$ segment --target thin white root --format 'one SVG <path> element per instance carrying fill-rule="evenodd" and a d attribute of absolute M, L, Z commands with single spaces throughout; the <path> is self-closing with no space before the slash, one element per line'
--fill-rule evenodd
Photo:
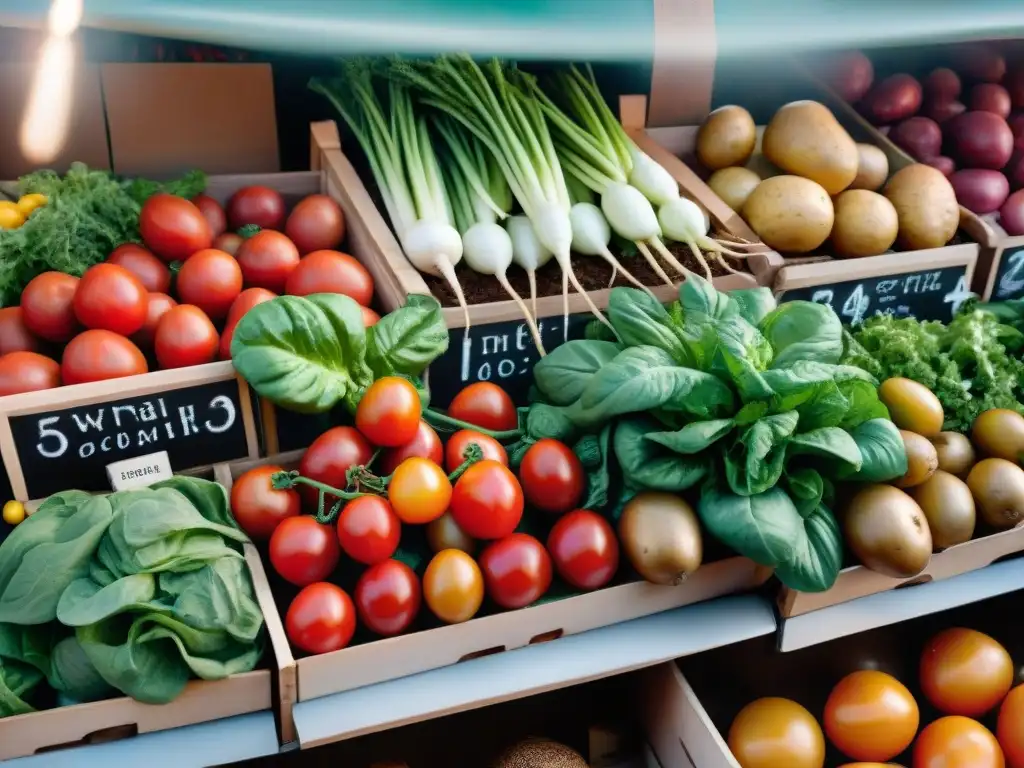
<path fill-rule="evenodd" d="M 675 283 L 670 279 L 649 249 L 646 244 L 641 241 L 636 241 L 635 244 L 642 255 L 660 279 L 662 279 L 669 287 L 675 287 Z"/>
<path fill-rule="evenodd" d="M 739 236 L 728 233 L 723 233 L 712 238 L 737 247 L 742 246 L 752 247 L 762 245 L 762 243 L 749 241 Z"/>
<path fill-rule="evenodd" d="M 569 270 L 563 268 L 562 273 L 563 316 L 563 343 L 568 341 L 569 314 L 568 295 L 568 290 Z"/>
<path fill-rule="evenodd" d="M 717 258 L 717 262 L 723 269 L 732 274 L 740 275 L 745 274 L 733 268 L 727 261 L 726 257 L 721 257 Z"/>
<path fill-rule="evenodd" d="M 597 307 L 593 302 L 588 293 L 579 282 L 570 267 L 563 273 L 572 283 L 574 288 L 582 297 L 595 317 L 606 326 L 618 337 L 613 326 Z M 566 323 L 566 335 L 568 329 Z"/>
<path fill-rule="evenodd" d="M 740 259 L 744 259 L 749 258 L 750 254 L 734 251 L 723 246 L 719 242 L 707 237 L 700 237 L 697 241 L 700 247 L 707 251 L 725 254 Z"/>
<path fill-rule="evenodd" d="M 533 317 L 536 318 L 537 314 L 537 294 L 536 275 L 535 270 L 531 269 L 527 271 L 528 283 L 529 283 L 532 312 Z"/>
<path fill-rule="evenodd" d="M 522 312 L 536 347 L 540 356 L 544 357 L 546 354 L 538 327 L 526 304 L 510 284 L 504 272 L 495 275 L 501 285 L 516 303 Z"/>
<path fill-rule="evenodd" d="M 650 241 L 654 246 L 660 256 L 674 269 L 682 276 L 688 276 L 689 270 L 673 255 L 659 238 L 655 237 Z"/>
<path fill-rule="evenodd" d="M 695 258 L 702 267 L 705 273 L 706 278 L 710 281 L 713 280 L 713 274 L 707 261 L 700 250 L 692 240 L 688 240 L 686 244 Z"/>
<path fill-rule="evenodd" d="M 463 312 L 465 321 L 465 328 L 468 330 L 471 324 L 468 306 L 465 299 L 463 291 L 456 275 L 454 267 L 450 261 L 444 257 L 439 257 L 435 263 L 436 268 L 440 271 L 455 293 Z"/>
<path fill-rule="evenodd" d="M 625 279 L 631 283 L 636 287 L 644 291 L 654 299 L 652 291 L 624 268 L 619 260 L 609 251 L 606 250 L 599 255 L 612 267 L 613 271 L 609 288 L 613 285 L 618 273 L 621 273 Z"/>

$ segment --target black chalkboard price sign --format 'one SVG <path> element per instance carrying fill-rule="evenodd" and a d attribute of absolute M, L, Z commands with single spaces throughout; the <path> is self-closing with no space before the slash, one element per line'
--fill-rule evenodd
<path fill-rule="evenodd" d="M 1024 243 L 1013 247 L 1007 247 L 1002 252 L 992 286 L 990 301 L 1001 301 L 1024 298 Z M 1014 240 L 1020 241 L 1020 237 Z"/>
<path fill-rule="evenodd" d="M 39 499 L 68 488 L 95 491 L 109 490 L 105 467 L 113 462 L 162 451 L 168 452 L 172 469 L 178 471 L 219 462 L 258 457 L 258 445 L 249 389 L 227 362 L 27 394 L 0 399 L 0 449 L 14 496 L 20 500 Z"/>
<path fill-rule="evenodd" d="M 448 350 L 429 367 L 429 383 L 432 407 L 446 408 L 461 389 L 474 382 L 490 381 L 500 385 L 511 397 L 517 406 L 526 405 L 528 393 L 533 381 L 533 367 L 539 355 L 526 324 L 520 320 L 473 325 L 467 334 L 463 328 L 450 329 Z M 594 317 L 589 313 L 571 314 L 568 319 L 568 333 L 562 316 L 539 318 L 538 325 L 545 350 L 549 352 L 567 339 L 583 339 L 586 327 Z"/>
<path fill-rule="evenodd" d="M 352 423 L 352 417 L 341 405 L 329 413 L 313 414 L 302 414 L 276 406 L 268 401 L 260 399 L 259 413 L 260 417 L 261 442 L 264 453 L 268 456 L 290 451 L 307 448 L 317 437 L 335 425 Z"/>

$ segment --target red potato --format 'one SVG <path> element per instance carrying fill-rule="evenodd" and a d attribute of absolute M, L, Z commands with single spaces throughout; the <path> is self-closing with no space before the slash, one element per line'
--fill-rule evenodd
<path fill-rule="evenodd" d="M 1000 222 L 1003 228 L 1008 234 L 1013 236 L 1024 235 L 1024 189 L 1020 189 L 1009 196 L 1004 203 L 999 212 Z"/>
<path fill-rule="evenodd" d="M 927 117 L 916 116 L 907 119 L 895 126 L 888 135 L 891 140 L 917 160 L 936 156 L 941 152 L 942 138 L 942 132 L 937 122 Z"/>
<path fill-rule="evenodd" d="M 224 210 L 220 204 L 213 198 L 205 194 L 201 194 L 191 199 L 191 201 L 200 211 L 208 223 L 213 237 L 216 238 L 225 232 L 227 227 L 226 215 Z"/>
<path fill-rule="evenodd" d="M 1017 63 L 1007 74 L 1002 83 L 1008 92 L 1014 109 L 1024 109 L 1024 63 Z"/>
<path fill-rule="evenodd" d="M 214 239 L 212 246 L 214 249 L 221 250 L 235 256 L 243 241 L 241 236 L 232 232 L 225 232 Z"/>
<path fill-rule="evenodd" d="M 1002 56 L 984 44 L 970 44 L 964 46 L 956 53 L 955 57 L 958 70 L 973 80 L 984 82 L 997 83 L 1001 81 L 1006 72 L 1006 61 Z"/>
<path fill-rule="evenodd" d="M 956 170 L 956 164 L 952 159 L 946 156 L 937 156 L 926 159 L 924 163 L 942 172 L 947 178 L 953 174 Z"/>
<path fill-rule="evenodd" d="M 930 101 L 925 104 L 923 112 L 926 116 L 939 123 L 942 123 L 965 112 L 967 107 L 961 102 L 954 100 L 948 101 Z"/>
<path fill-rule="evenodd" d="M 949 178 L 960 204 L 977 214 L 981 215 L 994 212 L 1002 206 L 1010 192 L 1008 180 L 1001 172 L 995 170 L 979 169 L 965 169 L 953 173 Z"/>
<path fill-rule="evenodd" d="M 7 307 L 0 310 L 0 355 L 5 355 L 12 352 L 37 352 L 40 345 L 39 341 L 32 333 L 24 322 L 23 309 L 19 307 Z"/>
<path fill-rule="evenodd" d="M 255 225 L 263 229 L 280 230 L 285 222 L 285 204 L 283 198 L 277 191 L 264 186 L 255 185 L 242 188 L 235 192 L 229 200 L 226 209 L 227 218 L 232 230 L 248 225 Z"/>
<path fill-rule="evenodd" d="M 928 99 L 937 102 L 945 102 L 957 100 L 961 92 L 961 81 L 956 72 L 948 68 L 936 68 L 922 82 L 924 93 Z"/>
<path fill-rule="evenodd" d="M 946 138 L 951 148 L 951 153 L 962 167 L 975 168 L 1002 169 L 1010 159 L 1013 152 L 1013 136 L 1006 121 L 1002 118 L 990 112 L 980 111 L 970 111 L 947 122 Z"/>
<path fill-rule="evenodd" d="M 1019 139 L 1021 135 L 1024 135 L 1024 112 L 1018 112 L 1011 115 L 1008 119 L 1008 124 L 1015 137 Z"/>
<path fill-rule="evenodd" d="M 327 195 L 317 194 L 308 196 L 298 203 L 288 217 L 285 227 L 285 234 L 293 241 L 302 256 L 315 251 L 333 249 L 342 243 L 345 232 L 345 219 L 339 204 Z"/>
<path fill-rule="evenodd" d="M 885 125 L 899 121 L 915 115 L 921 108 L 923 97 L 921 84 L 909 74 L 896 74 L 882 81 L 873 88 L 861 102 L 861 111 L 876 125 Z"/>
<path fill-rule="evenodd" d="M 1009 93 L 1003 86 L 992 83 L 981 83 L 974 86 L 970 93 L 969 106 L 971 110 L 992 112 L 1005 119 L 1009 117 L 1011 110 L 1011 101 Z"/>
<path fill-rule="evenodd" d="M 1024 146 L 1014 152 L 1010 161 L 1004 169 L 1012 190 L 1024 188 Z"/>
<path fill-rule="evenodd" d="M 868 57 L 859 51 L 849 51 L 830 57 L 822 63 L 825 81 L 845 100 L 852 103 L 860 100 L 868 91 L 873 83 L 874 71 L 872 63 Z"/>

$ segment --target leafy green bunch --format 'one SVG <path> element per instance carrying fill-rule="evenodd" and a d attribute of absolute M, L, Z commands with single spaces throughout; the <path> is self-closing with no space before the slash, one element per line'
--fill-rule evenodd
<path fill-rule="evenodd" d="M 839 364 L 844 349 L 841 323 L 830 307 L 803 301 L 777 305 L 768 288 L 720 293 L 707 281 L 692 274 L 680 288 L 680 301 L 666 308 L 643 292 L 628 288 L 614 288 L 607 312 L 617 338 L 573 340 L 552 351 L 535 366 L 535 383 L 540 399 L 526 415 L 527 442 L 550 436 L 573 444 L 607 444 L 622 474 L 622 501 L 643 490 L 680 492 L 699 487 L 698 513 L 706 529 L 737 552 L 774 569 L 784 584 L 805 591 L 824 591 L 834 583 L 841 565 L 843 548 L 838 523 L 829 508 L 836 480 L 879 482 L 901 476 L 908 466 L 902 440 L 877 395 L 877 381 L 861 368 Z"/>
<path fill-rule="evenodd" d="M 35 691 L 43 682 L 73 701 L 92 701 L 123 693 L 150 704 L 165 703 L 177 697 L 192 676 L 212 681 L 255 668 L 263 649 L 263 617 L 256 599 L 241 545 L 248 540 L 233 521 L 225 488 L 207 480 L 177 476 L 147 488 L 96 496 L 74 490 L 51 496 L 0 545 L 0 717 L 34 711 Z"/>

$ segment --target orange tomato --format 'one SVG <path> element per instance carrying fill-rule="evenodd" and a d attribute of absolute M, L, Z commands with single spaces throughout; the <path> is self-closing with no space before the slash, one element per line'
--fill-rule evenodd
<path fill-rule="evenodd" d="M 1004 647 L 991 637 L 971 629 L 952 628 L 943 631 L 932 638 L 924 648 L 920 663 L 920 682 L 922 691 L 930 702 L 942 713 L 972 717 L 980 716 L 998 706 L 1012 686 L 1014 677 L 1014 663 Z"/>
<path fill-rule="evenodd" d="M 923 729 L 914 746 L 912 768 L 1004 768 L 1005 762 L 999 743 L 989 730 L 976 721 L 962 716 L 947 716 L 933 722 Z"/>
<path fill-rule="evenodd" d="M 1004 700 L 999 712 L 996 734 L 1005 756 L 1009 768 L 1024 768 L 1024 684 L 1013 689 Z"/>
<path fill-rule="evenodd" d="M 453 493 L 452 486 L 447 476 L 439 466 L 428 459 L 420 457 L 410 457 L 405 460 L 395 469 L 388 486 L 388 495 L 393 511 L 403 523 L 412 524 L 428 523 L 440 517 L 448 508 Z"/>
<path fill-rule="evenodd" d="M 473 558 L 460 550 L 448 549 L 437 553 L 428 565 L 423 577 L 423 596 L 431 611 L 441 620 L 450 624 L 463 622 L 472 618 L 480 608 L 484 593 L 484 585 L 481 570 Z"/>
<path fill-rule="evenodd" d="M 833 689 L 825 705 L 823 721 L 827 737 L 842 753 L 855 760 L 881 762 L 889 760 L 910 746 L 919 725 L 919 710 L 916 702 L 908 689 L 893 676 L 874 670 L 862 670 L 847 675 Z"/>
<path fill-rule="evenodd" d="M 416 437 L 420 422 L 422 408 L 419 396 L 413 385 L 405 379 L 395 376 L 387 376 L 379 379 L 368 387 L 358 404 L 355 415 L 355 426 L 372 444 L 383 447 L 398 447 L 410 442 Z"/>
<path fill-rule="evenodd" d="M 741 710 L 729 727 L 728 746 L 742 768 L 822 768 L 825 756 L 825 744 L 821 728 L 815 719 L 804 707 L 789 699 L 769 697 L 753 701 Z"/>
<path fill-rule="evenodd" d="M 858 762 L 856 763 L 850 763 L 840 766 L 840 768 L 902 768 L 904 767 L 897 764 L 891 763 L 864 762 Z"/>

